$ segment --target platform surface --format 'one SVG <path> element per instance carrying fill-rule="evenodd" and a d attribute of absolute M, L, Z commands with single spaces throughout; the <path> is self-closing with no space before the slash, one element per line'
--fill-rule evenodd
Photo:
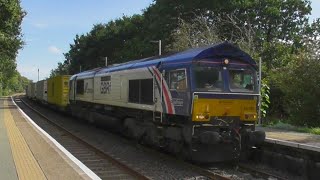
<path fill-rule="evenodd" d="M 0 175 L 1 179 L 10 179 L 14 180 L 18 179 L 14 162 L 12 155 L 11 149 L 8 137 L 4 119 L 4 112 L 6 108 L 5 109 L 4 104 L 5 98 L 0 98 L 0 153 Z"/>
<path fill-rule="evenodd" d="M 0 179 L 12 180 L 25 179 L 89 179 L 87 175 L 83 172 L 65 156 L 43 135 L 29 122 L 25 118 L 19 111 L 17 107 L 12 102 L 10 97 L 1 97 L 0 100 L 0 171 Z"/>
<path fill-rule="evenodd" d="M 266 127 L 259 127 L 255 128 L 258 130 L 262 130 L 266 132 L 266 137 L 268 142 L 273 142 L 277 143 L 278 140 L 278 144 L 288 145 L 305 149 L 308 149 L 320 152 L 320 135 L 311 134 L 309 133 L 305 133 L 293 131 L 282 129 Z"/>

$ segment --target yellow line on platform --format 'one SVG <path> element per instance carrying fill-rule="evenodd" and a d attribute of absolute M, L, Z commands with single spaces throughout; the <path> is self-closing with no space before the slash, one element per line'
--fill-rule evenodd
<path fill-rule="evenodd" d="M 9 109 L 5 109 L 4 112 L 4 117 L 5 123 L 13 157 L 15 164 L 18 176 L 20 180 L 26 180 L 32 179 L 30 180 L 46 179 L 46 178 L 44 174 L 36 160 L 33 155 L 26 142 L 18 128 L 15 123 L 12 115 Z M 4 107 L 5 107 L 9 108 L 8 103 L 6 100 L 4 103 Z"/>

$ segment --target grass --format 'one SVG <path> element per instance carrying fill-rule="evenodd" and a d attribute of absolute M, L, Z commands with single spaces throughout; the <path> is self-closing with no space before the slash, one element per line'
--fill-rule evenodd
<path fill-rule="evenodd" d="M 310 128 L 309 133 L 320 135 L 320 127 L 316 127 L 318 128 Z"/>
<path fill-rule="evenodd" d="M 318 135 L 320 135 L 320 127 L 305 127 L 295 126 L 290 124 L 284 120 L 271 120 L 271 121 L 265 124 L 263 124 L 264 127 L 268 127 L 280 129 L 293 131 L 307 133 Z"/>

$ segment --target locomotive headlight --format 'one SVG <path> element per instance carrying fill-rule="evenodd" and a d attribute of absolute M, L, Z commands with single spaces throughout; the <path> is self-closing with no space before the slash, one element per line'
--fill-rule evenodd
<path fill-rule="evenodd" d="M 244 118 L 247 119 L 256 119 L 257 115 L 255 114 L 244 114 Z"/>
<path fill-rule="evenodd" d="M 224 59 L 224 64 L 227 64 L 225 65 L 229 64 L 229 60 L 228 59 Z"/>
<path fill-rule="evenodd" d="M 197 101 L 195 107 L 194 105 L 193 113 L 194 113 L 192 118 L 194 118 L 191 120 L 200 122 L 209 121 L 211 116 L 209 115 L 212 113 L 210 108 L 210 104 L 206 103 L 207 102 L 203 102 L 199 103 Z"/>
<path fill-rule="evenodd" d="M 196 114 L 196 119 L 199 120 L 208 120 L 210 118 L 210 114 L 198 114 L 197 116 Z"/>

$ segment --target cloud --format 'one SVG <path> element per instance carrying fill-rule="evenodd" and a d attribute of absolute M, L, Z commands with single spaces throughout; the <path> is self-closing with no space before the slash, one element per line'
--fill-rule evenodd
<path fill-rule="evenodd" d="M 30 65 L 26 66 L 22 66 L 18 64 L 18 66 L 17 68 L 21 75 L 26 77 L 34 82 L 36 82 L 38 79 L 38 67 L 34 65 L 32 66 Z M 45 78 L 50 76 L 51 67 L 46 67 L 42 66 L 40 67 L 39 68 L 39 80 L 45 79 Z"/>
<path fill-rule="evenodd" d="M 48 49 L 49 52 L 53 54 L 62 54 L 62 53 L 61 49 L 60 49 L 55 46 L 49 46 Z"/>
<path fill-rule="evenodd" d="M 48 27 L 48 24 L 42 23 L 33 23 L 33 26 L 40 29 L 43 29 Z"/>

